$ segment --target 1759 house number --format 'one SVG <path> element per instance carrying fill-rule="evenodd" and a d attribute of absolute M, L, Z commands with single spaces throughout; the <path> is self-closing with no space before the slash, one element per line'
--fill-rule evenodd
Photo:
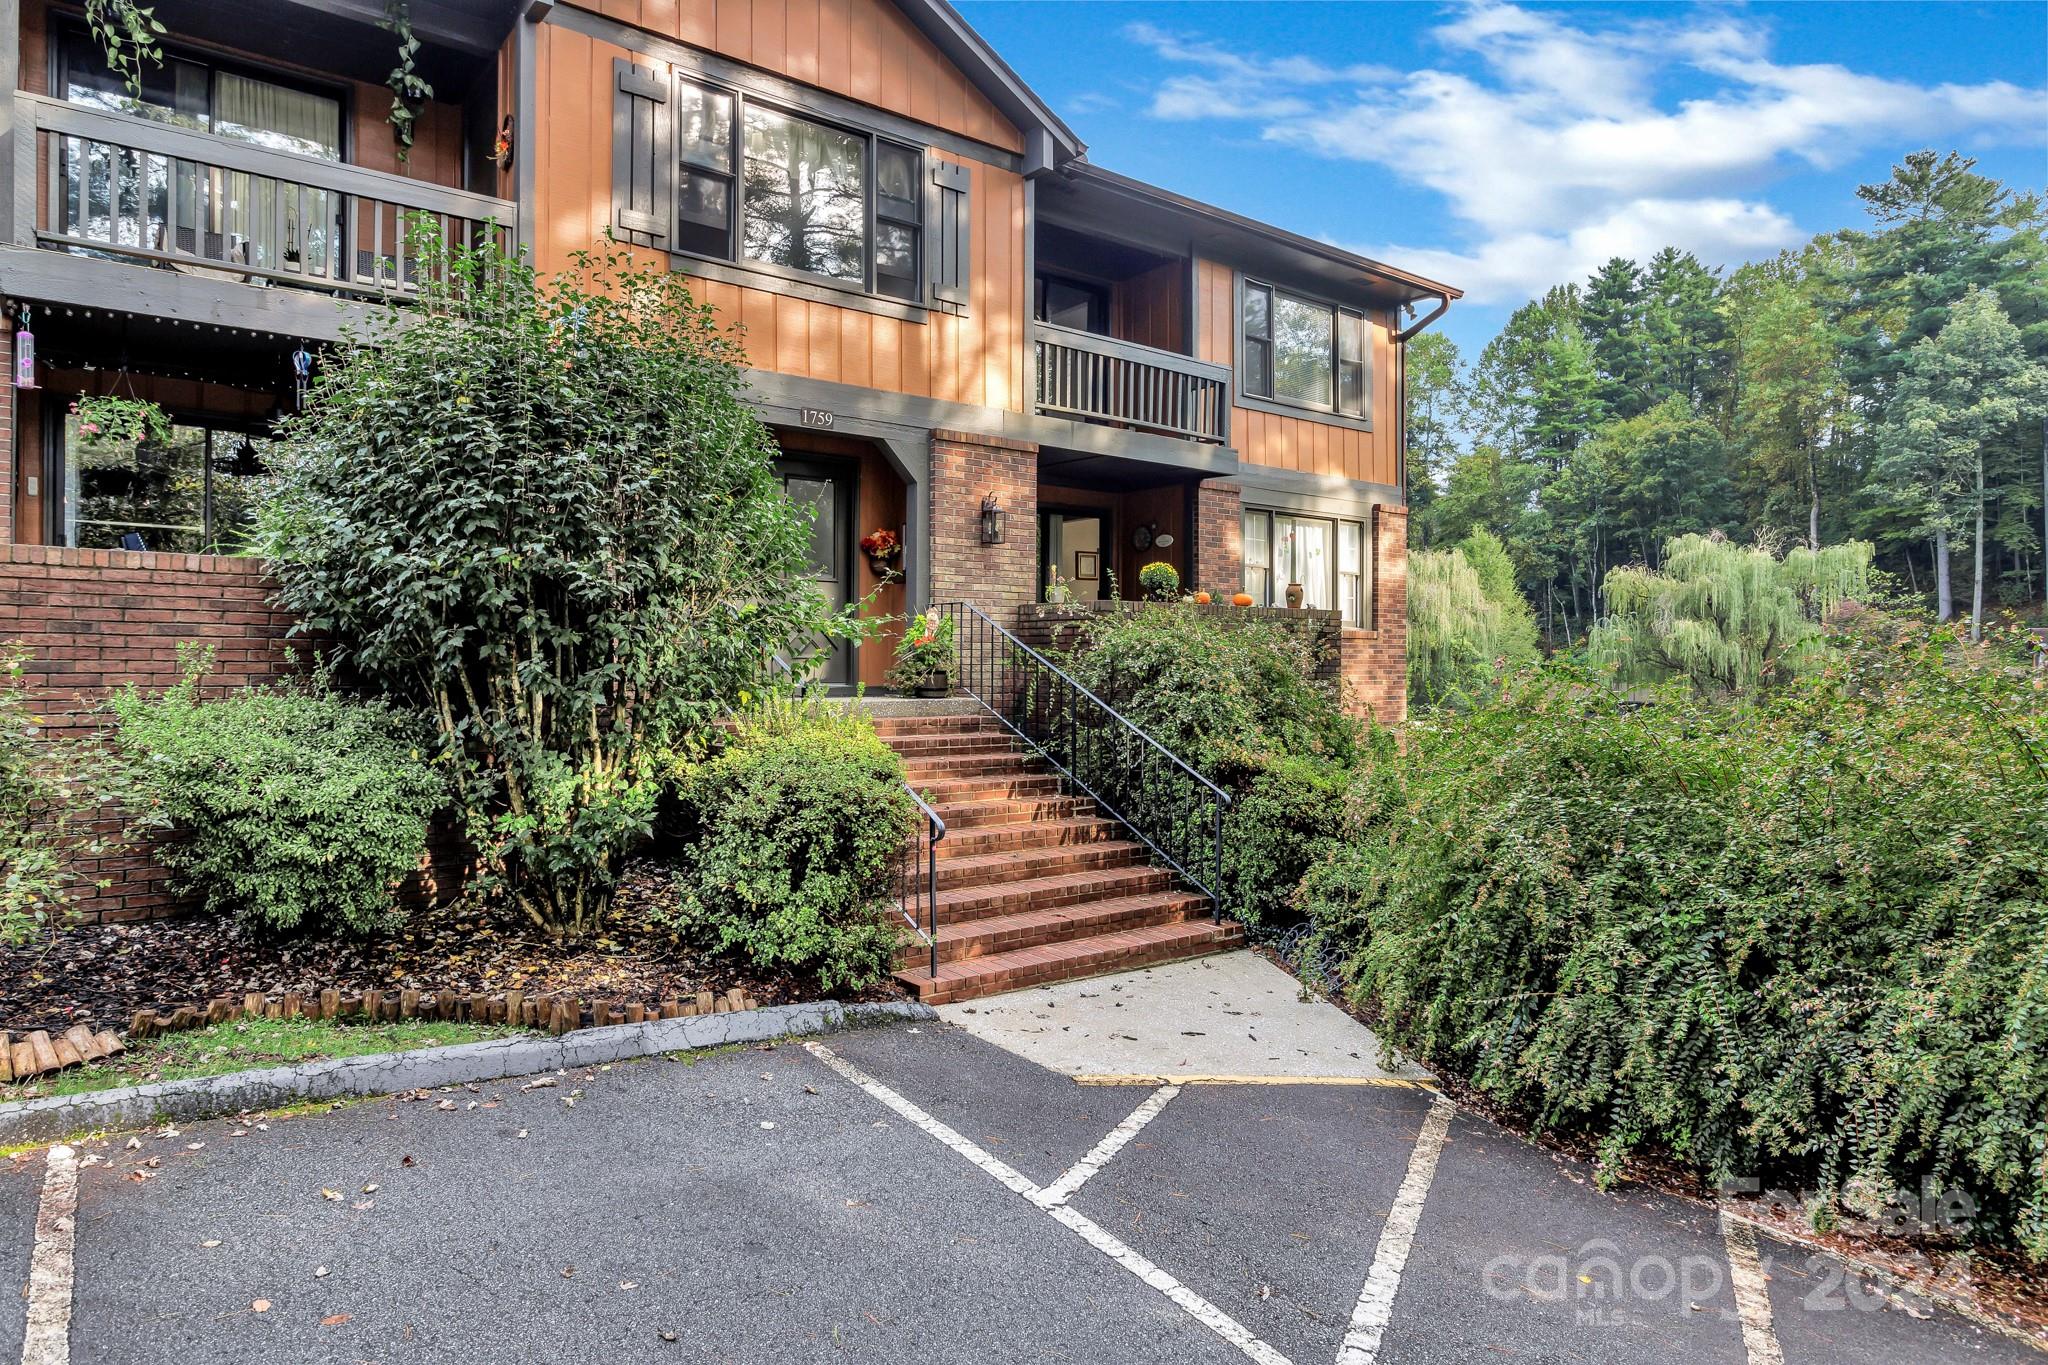
<path fill-rule="evenodd" d="M 805 407 L 800 410 L 800 420 L 802 425 L 809 428 L 832 429 L 836 423 L 836 415 L 832 411 Z"/>

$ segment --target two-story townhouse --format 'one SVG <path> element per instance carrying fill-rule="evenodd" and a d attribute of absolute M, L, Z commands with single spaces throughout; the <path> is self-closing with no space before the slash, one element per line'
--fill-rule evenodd
<path fill-rule="evenodd" d="M 690 277 L 694 290 L 742 330 L 756 403 L 782 448 L 789 495 L 815 510 L 815 571 L 831 592 L 893 615 L 939 600 L 969 600 L 999 615 L 1038 600 L 1055 576 L 1082 599 L 1134 593 L 1140 565 L 1171 561 L 1189 587 L 1279 606 L 1297 583 L 1303 605 L 1341 614 L 1343 667 L 1360 702 L 1386 720 L 1403 715 L 1405 551 L 1402 439 L 1403 343 L 1458 297 L 1451 287 L 1112 173 L 943 0 L 409 0 L 419 71 L 434 87 L 403 158 L 386 115 L 395 45 L 381 0 L 157 0 L 167 51 L 134 95 L 109 71 L 69 0 L 0 0 L 1 107 L 0 286 L 12 383 L 0 397 L 13 477 L 0 480 L 0 633 L 35 649 L 34 681 L 51 698 L 170 677 L 177 639 L 214 640 L 230 680 L 279 668 L 286 625 L 268 606 L 261 563 L 234 556 L 269 429 L 354 312 L 414 286 L 401 219 L 427 212 L 452 233 L 499 232 L 548 271 L 609 234 Z M 173 440 L 116 445 L 79 429 L 73 399 L 107 392 L 157 400 L 176 418 Z M 888 638 L 832 662 L 831 681 L 878 683 L 888 665 Z M 903 536 L 899 573 L 878 577 L 855 542 L 879 526 Z"/>

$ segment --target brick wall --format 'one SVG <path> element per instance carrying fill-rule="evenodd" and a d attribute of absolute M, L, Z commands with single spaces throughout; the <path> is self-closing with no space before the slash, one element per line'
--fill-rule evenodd
<path fill-rule="evenodd" d="M 1029 443 L 942 429 L 931 436 L 931 597 L 933 601 L 971 601 L 996 617 L 1037 598 L 1037 447 Z M 980 530 L 982 500 L 993 493 L 1006 515 L 1006 539 L 1001 545 L 983 545 Z"/>
<path fill-rule="evenodd" d="M 1375 505 L 1371 527 L 1373 562 L 1372 587 L 1372 629 L 1346 629 L 1342 632 L 1341 655 L 1349 709 L 1361 716 L 1370 716 L 1383 725 L 1398 727 L 1405 722 L 1407 701 L 1406 604 L 1407 509 L 1386 504 Z"/>
<path fill-rule="evenodd" d="M 1227 601 L 1242 588 L 1242 495 L 1238 486 L 1209 479 L 1196 486 L 1195 530 L 1190 590 L 1207 590 L 1219 601 Z"/>

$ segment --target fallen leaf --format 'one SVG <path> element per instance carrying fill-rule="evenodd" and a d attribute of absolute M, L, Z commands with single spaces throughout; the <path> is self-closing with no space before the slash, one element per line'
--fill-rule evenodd
<path fill-rule="evenodd" d="M 252 1302 L 251 1309 L 258 1314 L 268 1312 L 271 1306 L 271 1302 L 266 1299 L 257 1299 Z"/>
<path fill-rule="evenodd" d="M 317 1267 L 313 1273 L 314 1279 L 324 1279 L 331 1273 L 328 1267 L 323 1265 Z"/>
<path fill-rule="evenodd" d="M 412 1155 L 408 1154 L 402 1157 L 401 1162 L 401 1167 L 411 1167 L 415 1165 L 415 1159 Z"/>
<path fill-rule="evenodd" d="M 204 1148 L 205 1144 L 203 1141 L 186 1144 L 186 1150 L 191 1151 L 196 1151 Z"/>
<path fill-rule="evenodd" d="M 323 1198 L 329 1201 L 340 1201 L 344 1198 L 341 1192 L 332 1189 L 322 1188 L 320 1192 Z"/>
<path fill-rule="evenodd" d="M 659 1333 L 660 1338 L 665 1342 L 674 1343 L 678 1338 L 674 1332 L 664 1330 Z"/>
<path fill-rule="evenodd" d="M 373 1182 L 364 1184 L 361 1188 L 361 1193 L 366 1194 L 374 1194 L 379 1189 L 379 1185 Z"/>
<path fill-rule="evenodd" d="M 326 1327 L 338 1326 L 349 1322 L 353 1316 L 349 1314 L 344 1313 L 331 1315 L 320 1320 L 320 1325 Z"/>
<path fill-rule="evenodd" d="M 528 1130 L 522 1129 L 517 1132 L 516 1137 L 518 1139 L 525 1140 L 528 1136 Z"/>
<path fill-rule="evenodd" d="M 762 1121 L 759 1126 L 763 1130 L 773 1130 L 777 1127 L 773 1121 Z"/>
<path fill-rule="evenodd" d="M 619 1288 L 623 1291 L 629 1291 L 637 1289 L 637 1282 L 629 1280 L 623 1280 L 619 1282 Z"/>
<path fill-rule="evenodd" d="M 126 1146 L 126 1150 L 137 1150 L 141 1148 L 142 1144 L 140 1137 L 131 1137 Z"/>
<path fill-rule="evenodd" d="M 351 1206 L 354 1211 L 369 1211 L 375 1207 L 373 1200 L 361 1200 L 353 1203 Z"/>
<path fill-rule="evenodd" d="M 222 1245 L 221 1239 L 209 1239 L 200 1244 L 202 1248 L 209 1249 L 216 1248 Z"/>
<path fill-rule="evenodd" d="M 573 1264 L 564 1266 L 561 1274 L 564 1279 L 570 1279 L 574 1277 L 575 1273 L 575 1268 Z"/>

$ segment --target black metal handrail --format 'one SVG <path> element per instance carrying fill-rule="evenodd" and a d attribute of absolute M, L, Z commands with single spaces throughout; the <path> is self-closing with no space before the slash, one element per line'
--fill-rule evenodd
<path fill-rule="evenodd" d="M 1025 643 L 971 602 L 935 603 L 932 608 L 954 622 L 955 650 L 953 685 L 976 700 L 1112 818 L 1126 826 L 1157 858 L 1210 900 L 1217 920 L 1224 918 L 1221 888 L 1223 820 L 1232 799 L 1228 794 L 1034 648 Z"/>
<path fill-rule="evenodd" d="M 921 826 L 914 829 L 898 855 L 895 884 L 898 909 L 912 930 L 928 947 L 930 977 L 936 978 L 938 970 L 938 900 L 937 847 L 947 833 L 946 823 L 907 780 L 904 785 L 922 816 Z"/>

